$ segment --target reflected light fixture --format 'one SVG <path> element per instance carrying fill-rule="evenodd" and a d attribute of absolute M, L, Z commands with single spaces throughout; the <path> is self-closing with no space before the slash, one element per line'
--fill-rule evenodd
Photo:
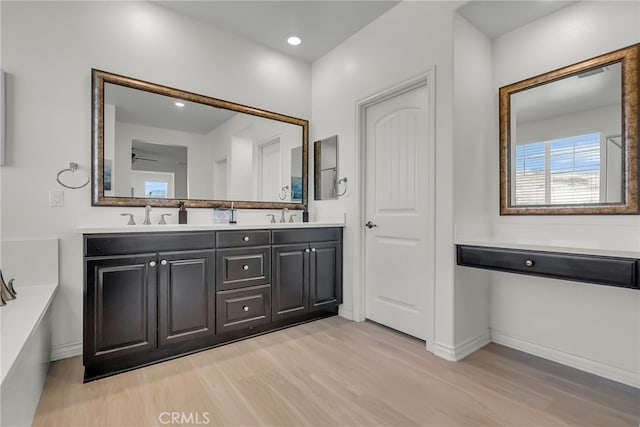
<path fill-rule="evenodd" d="M 301 44 L 301 40 L 299 37 L 295 36 L 290 36 L 287 40 L 288 44 L 289 44 L 293 46 L 297 46 Z"/>
<path fill-rule="evenodd" d="M 185 107 L 185 103 L 180 101 L 176 101 L 175 103 L 174 101 L 174 105 L 179 108 L 181 108 Z"/>

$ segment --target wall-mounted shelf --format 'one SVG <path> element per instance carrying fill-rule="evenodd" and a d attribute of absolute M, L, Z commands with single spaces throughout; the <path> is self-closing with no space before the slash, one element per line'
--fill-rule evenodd
<path fill-rule="evenodd" d="M 514 273 L 530 275 L 567 280 L 638 289 L 640 288 L 640 259 L 586 254 L 519 249 L 504 247 L 493 247 L 466 245 L 457 245 L 457 265 Z"/>

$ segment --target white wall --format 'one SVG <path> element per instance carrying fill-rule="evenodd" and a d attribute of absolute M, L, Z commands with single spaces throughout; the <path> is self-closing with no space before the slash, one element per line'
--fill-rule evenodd
<path fill-rule="evenodd" d="M 436 120 L 435 126 L 436 162 L 438 166 L 436 172 L 436 285 L 435 340 L 447 346 L 454 346 L 453 316 L 454 288 L 453 205 L 453 21 L 458 2 L 402 2 L 313 64 L 312 71 L 312 84 L 313 102 L 311 130 L 311 141 L 337 134 L 339 138 L 339 175 L 348 177 L 349 191 L 338 200 L 311 201 L 311 210 L 314 216 L 334 215 L 337 211 L 346 213 L 346 228 L 344 234 L 344 300 L 342 314 L 352 317 L 354 308 L 354 282 L 359 278 L 354 264 L 363 218 L 358 218 L 357 207 L 360 188 L 364 188 L 356 175 L 356 102 L 427 71 L 435 66 Z"/>
<path fill-rule="evenodd" d="M 640 291 L 498 273 L 491 273 L 491 324 L 493 340 L 628 383 L 640 386 Z M 499 87 L 626 46 L 640 41 L 640 2 L 580 2 L 498 38 L 493 43 L 493 88 L 495 95 Z M 512 239 L 543 238 L 636 250 L 640 250 L 640 216 L 499 216 L 498 147 L 496 143 L 486 147 L 491 153 L 489 166 L 494 172 L 488 194 L 495 233 Z M 497 99 L 493 108 L 497 111 Z"/>
<path fill-rule="evenodd" d="M 8 76 L 8 166 L 1 167 L 2 238 L 32 238 L 55 235 L 60 238 L 60 288 L 53 307 L 53 345 L 58 357 L 78 351 L 82 335 L 82 301 L 83 285 L 81 236 L 73 232 L 75 226 L 93 224 L 125 224 L 119 214 L 124 208 L 90 207 L 90 187 L 74 191 L 65 189 L 65 207 L 48 208 L 48 190 L 60 188 L 55 181 L 56 173 L 71 161 L 78 162 L 84 178 L 90 173 L 91 151 L 91 71 L 92 67 L 293 116 L 309 119 L 311 108 L 311 85 L 309 65 L 145 2 L 1 2 L 1 30 L 2 65 Z M 211 221 L 210 211 L 192 209 L 188 217 Z M 160 212 L 172 212 L 177 217 L 175 209 L 154 208 L 152 215 L 156 221 Z M 144 212 L 142 208 L 128 208 L 140 223 Z"/>
<path fill-rule="evenodd" d="M 461 16 L 456 14 L 454 25 L 454 112 L 453 143 L 454 217 L 457 224 L 488 222 L 490 207 L 486 195 L 492 180 L 493 171 L 491 168 L 493 151 L 486 148 L 496 144 L 495 129 L 496 112 L 493 108 L 494 96 L 491 85 L 491 44 L 488 38 Z M 489 275 L 485 272 L 456 266 L 455 271 L 454 298 L 454 338 L 453 359 L 460 359 L 489 341 Z"/>

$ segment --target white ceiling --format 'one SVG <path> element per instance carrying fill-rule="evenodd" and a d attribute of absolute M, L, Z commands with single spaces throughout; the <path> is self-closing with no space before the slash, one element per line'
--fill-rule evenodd
<path fill-rule="evenodd" d="M 396 5 L 399 1 L 366 0 L 350 1 L 316 1 L 312 0 L 284 1 L 210 1 L 159 1 L 154 3 L 174 11 L 236 34 L 260 44 L 309 62 L 313 62 L 370 23 Z M 290 35 L 298 35 L 302 40 L 302 44 L 296 47 L 288 45 L 286 41 Z"/>
<path fill-rule="evenodd" d="M 493 39 L 497 37 L 552 13 L 558 10 L 577 2 L 575 1 L 540 0 L 536 1 L 518 0 L 504 1 L 495 1 L 474 0 L 467 3 L 458 9 L 459 13 L 491 39 Z"/>

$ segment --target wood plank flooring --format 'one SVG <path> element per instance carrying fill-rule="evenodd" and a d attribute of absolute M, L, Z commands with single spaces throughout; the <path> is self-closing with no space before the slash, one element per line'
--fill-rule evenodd
<path fill-rule="evenodd" d="M 632 388 L 495 344 L 489 345 L 460 362 L 447 362 L 427 352 L 423 342 L 371 322 L 356 323 L 337 317 L 331 317 L 82 385 L 82 363 L 80 357 L 54 362 L 51 366 L 33 425 L 39 427 L 205 425 L 238 426 L 449 426 L 640 426 L 640 390 Z"/>

